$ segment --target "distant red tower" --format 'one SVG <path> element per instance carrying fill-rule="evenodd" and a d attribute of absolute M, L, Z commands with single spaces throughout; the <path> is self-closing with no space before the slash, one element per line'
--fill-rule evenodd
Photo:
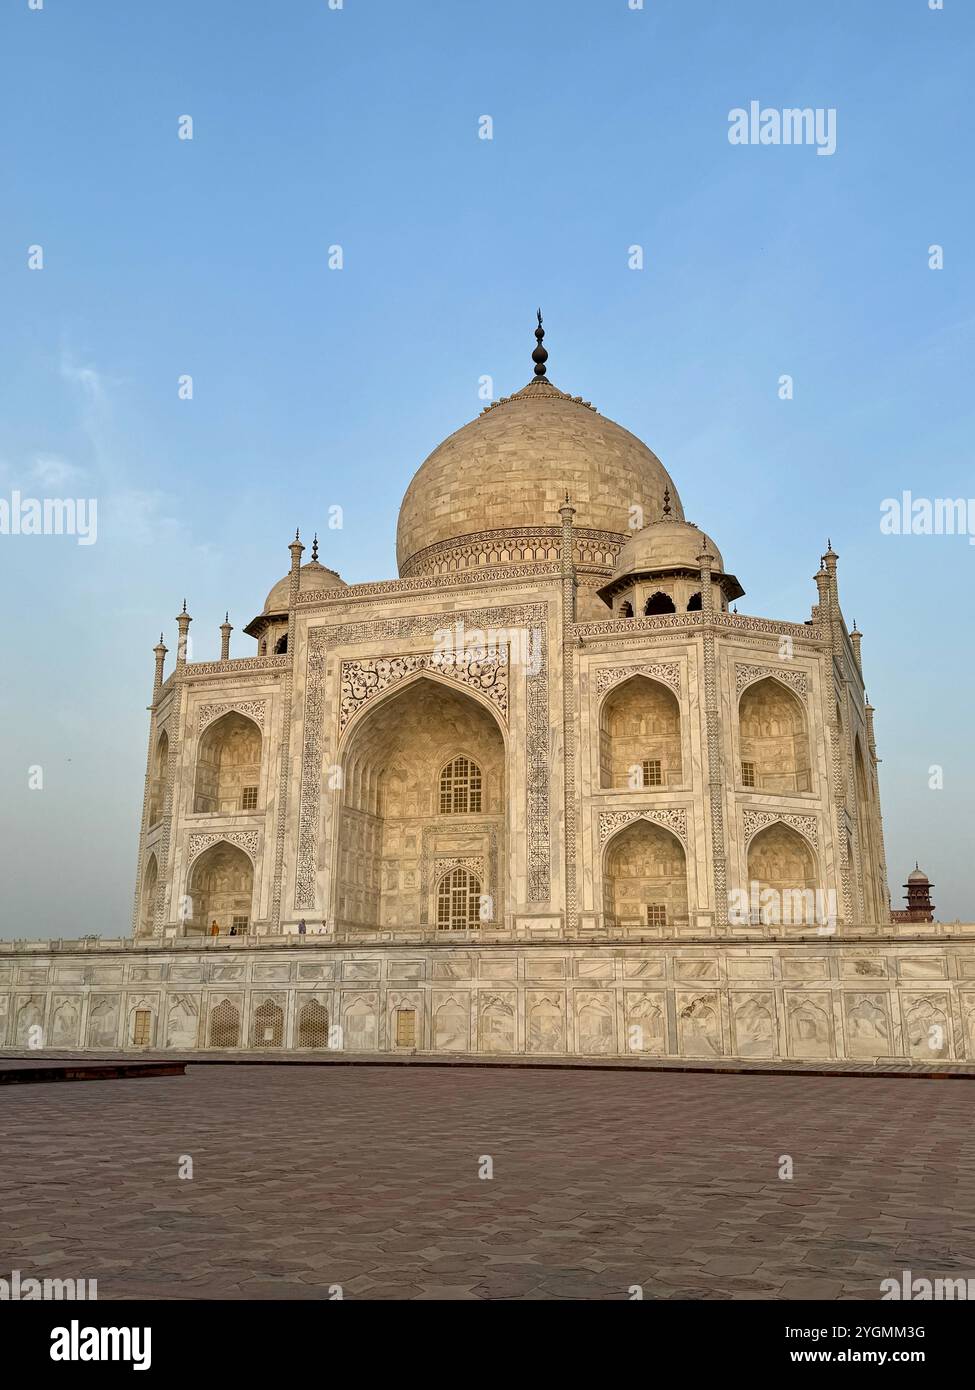
<path fill-rule="evenodd" d="M 931 890 L 933 886 L 924 872 L 920 870 L 916 860 L 915 870 L 910 873 L 907 881 L 903 886 L 906 890 L 907 909 L 891 911 L 891 917 L 894 922 L 933 922 L 935 906 L 931 901 Z"/>

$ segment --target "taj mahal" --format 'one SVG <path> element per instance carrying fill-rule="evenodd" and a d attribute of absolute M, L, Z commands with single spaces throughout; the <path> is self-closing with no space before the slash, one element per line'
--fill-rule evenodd
<path fill-rule="evenodd" d="M 132 932 L 74 941 L 0 943 L 0 1038 L 8 1048 L 148 1050 L 244 1049 L 717 1058 L 975 1060 L 975 928 L 933 922 L 930 911 L 890 912 L 873 711 L 865 693 L 860 632 L 844 618 L 836 551 L 810 558 L 810 609 L 789 619 L 747 614 L 742 562 L 684 513 L 678 485 L 646 443 L 549 379 L 540 313 L 530 381 L 440 442 L 408 483 L 398 516 L 398 579 L 347 584 L 303 528 L 289 544 L 290 563 L 244 631 L 251 646 L 232 656 L 230 617 L 222 624 L 220 660 L 190 661 L 188 604 L 176 617 L 175 662 L 156 645 Z"/>

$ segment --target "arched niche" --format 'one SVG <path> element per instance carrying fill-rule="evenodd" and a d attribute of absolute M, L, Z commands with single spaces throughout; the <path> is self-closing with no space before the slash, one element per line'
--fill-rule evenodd
<path fill-rule="evenodd" d="M 154 924 L 156 896 L 158 884 L 158 865 L 155 853 L 150 853 L 144 871 L 141 892 L 139 919 L 139 935 L 152 935 Z"/>
<path fill-rule="evenodd" d="M 157 740 L 153 754 L 150 779 L 149 826 L 155 825 L 162 817 L 165 801 L 168 767 L 169 742 L 167 732 L 162 730 Z"/>
<path fill-rule="evenodd" d="M 682 784 L 682 757 L 680 707 L 675 695 L 666 685 L 638 673 L 616 686 L 606 696 L 601 706 L 599 742 L 601 787 L 635 790 L 657 787 L 664 789 Z"/>
<path fill-rule="evenodd" d="M 881 914 L 876 868 L 878 859 L 871 816 L 871 802 L 861 742 L 858 733 L 854 746 L 854 769 L 857 819 L 859 831 L 864 913 L 868 924 L 878 924 L 887 918 Z"/>
<path fill-rule="evenodd" d="M 662 591 L 656 591 L 646 599 L 643 612 L 645 616 L 652 616 L 676 613 L 676 608 L 673 597 L 669 593 Z"/>
<path fill-rule="evenodd" d="M 238 847 L 221 840 L 201 854 L 192 865 L 189 882 L 191 916 L 188 924 L 198 931 L 210 933 L 213 922 L 217 924 L 220 935 L 228 935 L 234 926 L 239 934 L 247 934 L 252 920 L 253 880 L 253 865 L 248 855 Z"/>
<path fill-rule="evenodd" d="M 688 921 L 687 867 L 685 851 L 677 837 L 660 825 L 641 818 L 633 821 L 612 837 L 605 850 L 603 877 L 603 901 L 606 920 L 611 925 L 636 929 L 658 928 L 668 931 Z"/>
<path fill-rule="evenodd" d="M 767 922 L 811 926 L 819 925 L 822 913 L 816 890 L 820 888 L 816 857 L 809 842 L 793 828 L 783 822 L 775 822 L 756 834 L 749 844 L 747 858 L 747 874 L 749 882 L 749 900 L 757 902 L 761 919 Z"/>
<path fill-rule="evenodd" d="M 505 742 L 498 722 L 490 707 L 457 684 L 426 674 L 406 681 L 388 695 L 376 699 L 355 718 L 341 752 L 342 786 L 333 886 L 333 913 L 344 926 L 372 928 L 436 926 L 437 858 L 482 859 L 486 875 L 492 862 L 504 866 L 506 813 Z M 484 878 L 480 889 L 492 898 L 492 921 L 502 921 L 504 884 Z"/>
<path fill-rule="evenodd" d="M 798 697 L 781 682 L 768 676 L 746 687 L 739 700 L 740 768 L 739 783 L 766 792 L 803 792 L 811 789 L 810 753 L 805 711 Z"/>
<path fill-rule="evenodd" d="M 260 773 L 262 749 L 262 736 L 259 728 L 253 720 L 236 711 L 230 711 L 208 727 L 200 740 L 197 756 L 194 807 L 195 813 L 226 814 L 257 808 L 260 796 Z"/>

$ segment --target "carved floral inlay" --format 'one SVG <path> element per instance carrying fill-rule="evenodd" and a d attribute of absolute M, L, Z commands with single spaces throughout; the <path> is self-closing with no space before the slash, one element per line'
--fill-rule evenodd
<path fill-rule="evenodd" d="M 617 831 L 635 820 L 642 819 L 661 825 L 672 832 L 687 849 L 687 812 L 682 807 L 668 810 L 656 810 L 650 809 L 613 812 L 601 812 L 599 816 L 599 840 L 602 845 Z"/>
<path fill-rule="evenodd" d="M 660 661 L 625 667 L 604 668 L 596 671 L 596 691 L 600 693 L 635 675 L 642 675 L 664 682 L 679 695 L 680 691 L 680 666 L 678 662 Z"/>
<path fill-rule="evenodd" d="M 805 672 L 769 666 L 753 666 L 736 662 L 736 697 L 740 696 L 743 690 L 749 685 L 759 680 L 771 677 L 782 682 L 794 691 L 803 702 L 807 702 L 807 678 Z"/>
<path fill-rule="evenodd" d="M 262 699 L 248 701 L 236 701 L 221 703 L 210 703 L 202 704 L 199 709 L 199 729 L 201 733 L 211 723 L 231 711 L 237 712 L 250 718 L 263 730 L 266 714 L 266 701 Z"/>
<path fill-rule="evenodd" d="M 370 700 L 398 682 L 419 671 L 427 670 L 464 684 L 487 697 L 507 722 L 508 706 L 508 670 L 507 653 L 499 652 L 497 660 L 479 661 L 466 652 L 449 664 L 429 654 L 411 654 L 380 658 L 364 658 L 342 662 L 340 729 L 344 729 L 352 716 Z"/>
<path fill-rule="evenodd" d="M 207 849 L 222 841 L 240 848 L 252 859 L 256 861 L 259 847 L 259 831 L 245 831 L 244 832 L 210 833 L 199 833 L 190 835 L 188 842 L 188 859 L 192 861 Z"/>
<path fill-rule="evenodd" d="M 819 841 L 818 824 L 816 816 L 772 812 L 746 809 L 743 813 L 743 820 L 746 846 L 759 831 L 776 822 L 781 822 L 789 826 L 805 837 L 818 850 Z"/>

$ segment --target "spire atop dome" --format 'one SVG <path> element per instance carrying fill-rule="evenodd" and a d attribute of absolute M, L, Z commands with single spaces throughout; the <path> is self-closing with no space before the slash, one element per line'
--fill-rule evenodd
<path fill-rule="evenodd" d="M 318 547 L 317 532 L 313 536 L 312 551 L 312 561 L 318 562 Z"/>
<path fill-rule="evenodd" d="M 537 344 L 532 354 L 532 359 L 535 364 L 534 375 L 538 378 L 544 378 L 546 374 L 546 362 L 549 354 L 542 344 L 545 336 L 541 309 L 537 309 L 537 326 L 535 332 L 535 336 Z"/>

